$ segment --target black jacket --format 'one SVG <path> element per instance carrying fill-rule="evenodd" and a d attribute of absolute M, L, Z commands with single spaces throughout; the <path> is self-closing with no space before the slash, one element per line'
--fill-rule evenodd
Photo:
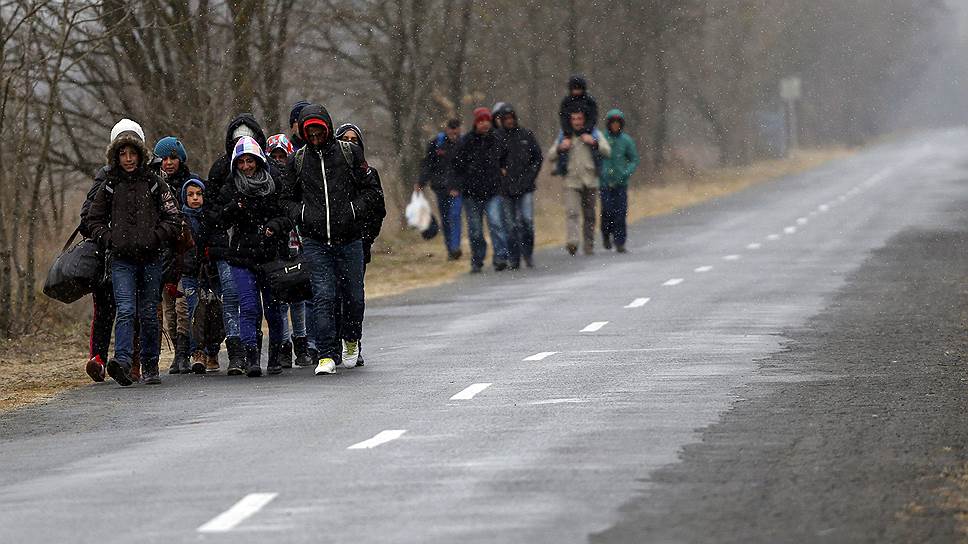
<path fill-rule="evenodd" d="M 94 239 L 89 230 L 90 224 L 86 221 L 91 206 L 98 192 L 105 181 L 109 167 L 105 165 L 100 168 L 96 173 L 94 177 L 94 181 L 86 196 L 86 198 L 81 208 L 80 215 L 80 227 L 79 231 L 82 236 L 90 239 Z"/>
<path fill-rule="evenodd" d="M 181 189 L 185 182 L 192 178 L 200 180 L 204 182 L 204 179 L 189 170 L 189 168 L 183 162 L 175 173 L 169 176 L 163 173 L 159 165 L 151 165 L 156 168 L 155 173 L 165 180 L 173 192 L 178 203 L 179 207 L 184 204 L 181 200 Z"/>
<path fill-rule="evenodd" d="M 503 194 L 510 196 L 519 196 L 536 190 L 536 180 L 543 161 L 542 151 L 532 131 L 518 127 L 510 129 L 501 129 L 497 131 L 498 138 L 502 140 L 505 150 L 504 168 L 508 171 L 503 180 Z"/>
<path fill-rule="evenodd" d="M 429 142 L 422 164 L 419 182 L 420 187 L 424 187 L 429 183 L 434 191 L 447 191 L 459 189 L 455 177 L 453 161 L 460 141 L 452 141 L 442 133 Z"/>
<path fill-rule="evenodd" d="M 213 228 L 223 231 L 232 230 L 231 239 L 225 244 L 209 245 L 208 250 L 209 259 L 224 260 L 234 266 L 251 268 L 284 256 L 288 256 L 289 233 L 293 228 L 290 220 L 286 217 L 279 200 L 281 192 L 278 178 L 274 178 L 276 182 L 276 190 L 267 196 L 259 197 L 246 196 L 237 190 L 234 181 L 223 184 L 217 200 L 223 206 L 217 211 L 210 209 L 205 214 L 205 229 Z M 207 240 L 209 244 L 214 240 L 222 241 L 227 239 L 208 236 Z M 270 237 L 264 236 L 267 228 L 271 229 L 274 234 Z"/>
<path fill-rule="evenodd" d="M 485 200 L 502 193 L 502 178 L 500 170 L 504 165 L 506 151 L 501 140 L 497 136 L 493 130 L 481 135 L 472 130 L 461 138 L 454 160 L 454 170 L 459 183 L 459 187 L 462 194 L 473 198 Z"/>
<path fill-rule="evenodd" d="M 368 166 L 361 148 L 354 144 L 348 144 L 353 164 L 348 163 L 339 142 L 335 139 L 332 120 L 326 109 L 314 103 L 303 109 L 299 119 L 300 132 L 305 140 L 304 125 L 310 119 L 322 120 L 330 129 L 328 138 L 321 146 L 307 145 L 290 157 L 285 174 L 285 190 L 281 201 L 288 217 L 298 226 L 301 236 L 340 246 L 363 238 L 363 219 L 385 216 L 385 207 L 379 181 L 373 170 Z"/>
<path fill-rule="evenodd" d="M 568 135 L 574 133 L 571 127 L 570 118 L 571 113 L 582 111 L 585 115 L 586 120 L 584 132 L 591 132 L 597 123 L 598 113 L 597 103 L 595 99 L 587 93 L 577 96 L 568 95 L 564 97 L 561 103 L 559 113 L 562 132 Z"/>

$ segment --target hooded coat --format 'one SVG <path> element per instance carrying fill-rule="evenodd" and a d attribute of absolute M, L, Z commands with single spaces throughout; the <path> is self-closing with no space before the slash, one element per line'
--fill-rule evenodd
<path fill-rule="evenodd" d="M 610 145 L 611 151 L 610 155 L 603 158 L 601 167 L 600 186 L 604 188 L 615 187 L 624 187 L 628 185 L 628 181 L 640 163 L 640 158 L 634 140 L 622 130 L 616 134 L 607 129 L 604 137 Z M 607 112 L 606 119 L 619 118 L 621 125 L 624 129 L 624 115 L 619 109 L 614 109 Z"/>
<path fill-rule="evenodd" d="M 488 200 L 494 196 L 500 195 L 502 191 L 502 182 L 501 169 L 504 165 L 506 151 L 502 141 L 493 130 L 480 134 L 476 130 L 472 130 L 462 137 L 454 158 L 454 171 L 458 181 L 461 193 L 469 197 L 481 200 Z"/>
<path fill-rule="evenodd" d="M 564 134 L 570 134 L 574 131 L 571 127 L 570 118 L 571 113 L 579 111 L 585 113 L 585 132 L 591 132 L 597 123 L 598 111 L 597 102 L 591 95 L 587 93 L 587 83 L 583 77 L 579 76 L 572 76 L 569 81 L 569 94 L 563 98 L 560 106 L 559 113 L 561 129 Z M 582 94 L 575 96 L 571 95 L 571 88 L 582 88 Z"/>
<path fill-rule="evenodd" d="M 303 107 L 299 119 L 299 131 L 301 139 L 306 140 L 305 129 L 307 122 L 322 123 L 327 127 L 326 140 L 319 145 L 308 143 L 290 157 L 285 173 L 285 187 L 282 202 L 288 217 L 298 226 L 301 235 L 327 244 L 342 245 L 359 240 L 363 237 L 362 218 L 380 216 L 380 209 L 384 208 L 382 191 L 376 175 L 366 162 L 363 151 L 358 145 L 348 143 L 351 153 L 351 165 L 347 160 L 336 138 L 332 120 L 327 110 L 317 103 Z"/>
<path fill-rule="evenodd" d="M 102 246 L 111 248 L 114 256 L 134 263 L 143 264 L 157 260 L 163 249 L 169 246 L 179 235 L 182 225 L 182 219 L 174 196 L 168 185 L 148 168 L 149 151 L 140 137 L 131 131 L 123 131 L 113 140 L 106 150 L 106 157 L 108 165 L 104 181 L 99 187 L 83 220 L 82 228 L 89 237 L 99 242 Z M 132 173 L 125 172 L 119 163 L 119 152 L 124 145 L 134 146 L 141 157 L 138 166 Z"/>
<path fill-rule="evenodd" d="M 288 253 L 288 239 L 292 224 L 285 216 L 279 200 L 281 191 L 279 178 L 272 176 L 269 163 L 262 151 L 262 147 L 255 145 L 244 147 L 241 141 L 232 154 L 232 178 L 221 185 L 219 196 L 216 200 L 218 208 L 209 207 L 205 215 L 206 228 L 212 228 L 217 232 L 233 231 L 231 237 L 209 236 L 209 258 L 223 260 L 236 267 L 253 268 Z M 236 173 L 235 160 L 244 153 L 256 157 L 260 169 L 266 171 L 273 180 L 274 190 L 265 196 L 246 195 L 237 188 L 234 178 Z M 267 227 L 273 231 L 271 238 L 265 235 Z M 219 241 L 213 245 L 212 240 Z"/>
<path fill-rule="evenodd" d="M 378 171 L 371 166 L 370 170 L 375 178 L 376 182 L 379 187 L 379 206 L 370 210 L 361 217 L 361 238 L 364 244 L 364 250 L 365 262 L 370 262 L 371 258 L 370 249 L 375 240 L 379 235 L 386 215 L 385 198 L 382 187 L 382 183 Z M 365 147 L 363 133 L 359 127 L 351 123 L 346 123 L 337 128 L 335 135 L 337 139 L 341 139 L 344 134 L 350 130 L 354 131 L 358 137 L 358 146 L 365 157 Z"/>
<path fill-rule="evenodd" d="M 496 134 L 502 142 L 506 150 L 504 166 L 507 172 L 503 180 L 503 193 L 508 196 L 517 197 L 536 190 L 536 180 L 543 161 L 542 151 L 532 131 L 516 126 L 510 129 L 499 129 Z"/>

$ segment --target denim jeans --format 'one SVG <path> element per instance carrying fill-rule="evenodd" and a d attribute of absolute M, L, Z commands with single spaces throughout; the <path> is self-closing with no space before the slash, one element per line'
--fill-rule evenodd
<path fill-rule="evenodd" d="M 601 205 L 601 231 L 604 240 L 611 236 L 616 245 L 625 245 L 627 234 L 626 219 L 628 206 L 627 187 L 620 186 L 600 189 Z"/>
<path fill-rule="evenodd" d="M 445 244 L 447 251 L 452 253 L 460 249 L 461 235 L 461 221 L 462 199 L 460 195 L 456 196 L 451 196 L 448 190 L 440 190 L 434 189 L 441 218 L 441 228 Z"/>
<path fill-rule="evenodd" d="M 471 246 L 471 262 L 472 268 L 482 268 L 487 251 L 487 245 L 484 237 L 483 226 L 483 215 L 487 216 L 488 228 L 493 248 L 493 261 L 495 265 L 506 263 L 508 259 L 507 237 L 503 222 L 503 204 L 502 197 L 496 196 L 486 200 L 465 196 L 463 202 L 468 228 L 468 236 Z"/>
<path fill-rule="evenodd" d="M 357 340 L 361 338 L 365 303 L 364 296 L 364 262 L 362 241 L 358 240 L 344 245 L 325 244 L 311 238 L 304 238 L 304 250 L 306 259 L 310 266 L 315 324 L 315 344 L 321 358 L 339 359 L 340 353 L 336 348 L 341 336 L 346 340 Z M 342 305 L 342 323 L 336 316 Z"/>
<path fill-rule="evenodd" d="M 534 192 L 529 192 L 522 195 L 516 196 L 504 197 L 504 222 L 507 232 L 509 265 L 514 268 L 519 267 L 522 256 L 529 263 L 533 254 L 534 242 Z"/>
<path fill-rule="evenodd" d="M 281 308 L 285 324 L 285 332 L 284 337 L 288 338 L 295 337 L 303 337 L 307 336 L 306 305 L 305 301 L 294 303 L 282 304 Z"/>
<path fill-rule="evenodd" d="M 217 266 L 220 282 L 220 295 L 222 300 L 223 318 L 226 337 L 240 337 L 240 326 L 239 322 L 240 316 L 239 299 L 239 295 L 233 275 L 231 271 L 231 266 L 225 261 L 218 261 Z"/>
<path fill-rule="evenodd" d="M 239 295 L 240 315 L 240 336 L 243 344 L 248 348 L 258 347 L 258 337 L 264 315 L 268 324 L 269 332 L 269 339 L 271 343 L 280 343 L 284 341 L 284 327 L 280 303 L 274 300 L 267 283 L 259 281 L 256 273 L 248 268 L 232 266 L 231 269 Z"/>
<path fill-rule="evenodd" d="M 160 335 L 158 317 L 158 307 L 161 296 L 161 282 L 163 267 L 160 261 L 143 264 L 133 263 L 117 258 L 112 261 L 111 269 L 114 295 L 117 311 L 115 330 L 115 359 L 124 366 L 132 365 L 135 328 L 135 320 L 140 321 L 140 360 L 142 364 L 158 363 L 160 348 Z"/>
<path fill-rule="evenodd" d="M 199 300 L 199 290 L 197 278 L 184 276 L 180 280 L 180 289 L 184 296 L 187 306 L 188 327 L 190 342 L 190 353 L 195 353 L 198 349 L 197 343 L 198 339 L 192 334 L 193 329 L 192 325 Z"/>

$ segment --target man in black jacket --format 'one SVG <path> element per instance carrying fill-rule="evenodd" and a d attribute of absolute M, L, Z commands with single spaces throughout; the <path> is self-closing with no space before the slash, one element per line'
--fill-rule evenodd
<path fill-rule="evenodd" d="M 483 231 L 483 217 L 486 213 L 494 253 L 493 264 L 496 271 L 506 270 L 508 265 L 508 254 L 506 232 L 503 224 L 502 197 L 502 169 L 505 157 L 505 151 L 502 143 L 491 128 L 491 112 L 483 107 L 474 110 L 474 129 L 462 137 L 454 161 L 454 170 L 459 181 L 468 228 L 468 235 L 471 245 L 471 273 L 481 273 L 487 249 Z"/>
<path fill-rule="evenodd" d="M 378 181 L 367 164 L 360 146 L 351 143 L 336 141 L 332 118 L 325 108 L 316 103 L 303 107 L 299 120 L 299 133 L 307 145 L 289 158 L 285 175 L 286 182 L 282 202 L 288 216 L 299 228 L 307 261 L 310 265 L 316 330 L 316 340 L 319 358 L 315 374 L 335 374 L 336 361 L 342 355 L 335 350 L 339 334 L 334 317 L 338 291 L 344 296 L 343 349 L 342 365 L 349 369 L 357 364 L 364 310 L 363 272 L 364 261 L 362 221 L 378 213 L 383 201 Z"/>
<path fill-rule="evenodd" d="M 445 129 L 429 142 L 422 166 L 419 181 L 414 190 L 421 191 L 429 184 L 435 194 L 441 218 L 441 226 L 449 260 L 458 260 L 461 256 L 461 216 L 462 200 L 454 173 L 453 161 L 460 139 L 461 119 L 451 119 L 446 125 Z"/>
<path fill-rule="evenodd" d="M 533 268 L 534 229 L 534 192 L 536 188 L 536 180 L 543 161 L 542 151 L 532 131 L 519 127 L 516 113 L 511 103 L 503 103 L 500 112 L 502 128 L 496 131 L 506 150 L 505 161 L 503 170 L 504 218 L 505 228 L 508 234 L 508 248 L 509 264 L 512 269 L 518 269 L 523 258 L 526 267 Z"/>

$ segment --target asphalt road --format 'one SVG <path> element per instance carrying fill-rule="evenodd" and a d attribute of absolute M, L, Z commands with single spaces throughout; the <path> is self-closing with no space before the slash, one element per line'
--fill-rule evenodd
<path fill-rule="evenodd" d="M 9 542 L 530 542 L 905 541 L 912 533 L 869 530 L 898 519 L 896 507 L 927 484 L 912 484 L 922 473 L 898 467 L 876 487 L 877 474 L 851 479 L 849 469 L 870 452 L 853 446 L 857 434 L 833 432 L 810 453 L 765 447 L 775 439 L 801 444 L 818 435 L 816 422 L 869 413 L 883 395 L 920 378 L 916 371 L 848 396 L 787 393 L 782 384 L 831 383 L 851 392 L 852 360 L 822 352 L 827 339 L 859 322 L 873 335 L 884 312 L 900 313 L 891 334 L 933 344 L 929 332 L 952 318 L 964 268 L 947 274 L 949 290 L 932 290 L 950 309 L 936 315 L 909 304 L 882 302 L 877 296 L 935 279 L 924 266 L 917 240 L 948 240 L 930 254 L 935 267 L 963 267 L 965 216 L 968 205 L 968 132 L 950 130 L 883 144 L 836 163 L 633 227 L 629 254 L 571 258 L 556 250 L 538 255 L 538 270 L 477 276 L 370 305 L 365 335 L 366 367 L 317 378 L 307 368 L 257 380 L 222 376 L 169 376 L 161 387 L 120 388 L 109 382 L 68 393 L 54 402 L 0 415 L 0 541 Z M 951 379 L 965 387 L 963 358 L 942 370 L 930 367 L 939 386 L 888 411 L 919 408 L 922 418 L 949 422 L 905 439 L 909 427 L 897 426 L 898 443 L 964 446 L 964 403 L 950 402 Z M 817 502 L 832 497 L 849 508 L 853 497 L 881 497 L 865 516 L 779 505 L 802 490 Z M 847 474 L 829 485 L 803 485 L 817 465 Z M 883 343 L 868 340 L 855 350 L 872 361 L 890 361 Z M 889 448 L 872 434 L 865 442 L 871 448 Z M 939 530 L 928 536 L 942 542 L 951 532 Z M 884 376 L 895 372 L 890 365 L 875 369 Z"/>

